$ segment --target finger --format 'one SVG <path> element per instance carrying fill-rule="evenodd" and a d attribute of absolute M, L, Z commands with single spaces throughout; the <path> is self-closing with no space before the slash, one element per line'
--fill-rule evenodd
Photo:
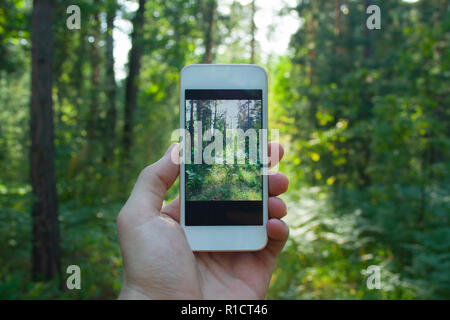
<path fill-rule="evenodd" d="M 283 248 L 288 238 L 289 234 L 289 229 L 284 221 L 278 219 L 272 218 L 267 221 L 267 230 L 269 238 L 268 243 L 266 249 L 274 256 L 272 257 L 277 257 Z"/>
<path fill-rule="evenodd" d="M 269 218 L 277 218 L 279 219 L 285 216 L 287 212 L 287 209 L 284 201 L 277 197 L 269 197 L 268 203 L 269 213 Z M 177 197 L 162 208 L 161 213 L 166 214 L 179 223 L 180 217 L 180 202 L 179 197 Z"/>
<path fill-rule="evenodd" d="M 287 212 L 287 208 L 284 202 L 280 198 L 276 197 L 269 197 L 268 204 L 269 214 L 269 218 L 275 218 L 279 219 L 285 216 Z"/>
<path fill-rule="evenodd" d="M 289 185 L 289 181 L 286 175 L 285 175 L 281 173 L 277 172 L 268 176 L 268 183 L 269 195 L 272 196 L 277 196 L 287 191 Z"/>
<path fill-rule="evenodd" d="M 180 218 L 180 201 L 179 197 L 177 197 L 166 205 L 165 205 L 161 211 L 161 213 L 166 214 L 176 221 L 179 222 Z"/>
<path fill-rule="evenodd" d="M 269 143 L 268 144 L 268 152 L 269 168 L 271 168 L 277 165 L 283 157 L 284 153 L 284 150 L 280 144 L 276 142 L 271 142 Z"/>
<path fill-rule="evenodd" d="M 285 216 L 287 212 L 287 209 L 284 201 L 277 197 L 269 197 L 268 203 L 269 213 L 269 218 L 277 218 L 279 219 Z M 179 197 L 177 197 L 166 205 L 162 208 L 161 213 L 166 214 L 179 223 L 180 217 L 180 201 Z"/>
<path fill-rule="evenodd" d="M 155 214 L 160 211 L 167 191 L 174 183 L 179 173 L 179 166 L 173 158 L 173 154 L 179 153 L 179 144 L 175 143 L 171 145 L 162 158 L 153 164 L 145 168 L 140 174 L 128 201 L 134 204 L 138 204 L 143 209 L 151 212 Z"/>

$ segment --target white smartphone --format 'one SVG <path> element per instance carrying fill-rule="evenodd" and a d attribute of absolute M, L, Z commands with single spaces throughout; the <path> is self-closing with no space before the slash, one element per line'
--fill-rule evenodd
<path fill-rule="evenodd" d="M 180 192 L 181 225 L 184 229 L 189 245 L 193 251 L 255 251 L 263 249 L 267 243 L 266 225 L 268 214 L 268 188 L 267 169 L 267 75 L 264 69 L 256 65 L 201 64 L 184 66 L 180 78 L 180 128 L 184 129 L 181 135 Z"/>

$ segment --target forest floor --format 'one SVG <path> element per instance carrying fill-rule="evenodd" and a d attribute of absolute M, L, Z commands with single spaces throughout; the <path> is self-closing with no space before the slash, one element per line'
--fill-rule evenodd
<path fill-rule="evenodd" d="M 187 199 L 192 201 L 209 200 L 262 200 L 262 181 L 260 173 L 260 169 L 258 165 L 215 165 L 205 166 L 193 165 L 187 168 Z"/>
<path fill-rule="evenodd" d="M 391 253 L 381 246 L 373 244 L 371 251 L 366 245 L 373 240 L 368 237 L 362 237 L 359 231 L 362 222 L 361 213 L 359 209 L 347 213 L 337 212 L 332 205 L 327 192 L 319 187 L 311 187 L 298 190 L 281 197 L 286 201 L 288 213 L 285 219 L 290 228 L 290 235 L 287 243 L 281 254 L 269 288 L 268 298 L 279 299 L 407 299 L 412 297 L 412 293 L 400 279 L 399 275 L 391 271 L 392 267 L 391 263 L 392 257 Z M 366 269 L 372 265 L 378 265 L 382 271 L 382 286 L 380 290 L 368 289 L 367 278 L 364 274 Z"/>
<path fill-rule="evenodd" d="M 267 299 L 374 299 L 393 297 L 392 288 L 399 284 L 397 276 L 389 272 L 380 252 L 365 252 L 361 241 L 355 232 L 355 226 L 358 213 L 341 216 L 335 214 L 330 206 L 326 196 L 319 188 L 303 189 L 299 194 L 291 194 L 283 197 L 288 206 L 288 215 L 285 219 L 291 227 L 289 240 L 279 259 L 276 269 L 273 275 Z M 115 221 L 122 204 L 100 204 L 96 206 L 82 206 L 73 202 L 60 204 L 61 249 L 62 253 L 62 274 L 64 279 L 67 266 L 77 264 L 82 270 L 82 290 L 59 291 L 56 282 L 32 282 L 30 278 L 31 221 L 24 195 L 14 194 L 2 194 L 2 204 L 11 206 L 0 207 L 0 241 L 3 245 L 0 249 L 0 256 L 4 259 L 0 265 L 0 299 L 116 299 L 121 286 L 122 263 L 117 238 Z M 369 290 L 366 285 L 366 280 L 361 271 L 373 264 L 378 264 L 387 269 L 383 271 L 383 290 Z"/>

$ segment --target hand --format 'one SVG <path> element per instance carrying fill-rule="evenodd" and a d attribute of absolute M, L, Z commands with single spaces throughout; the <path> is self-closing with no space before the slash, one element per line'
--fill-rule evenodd
<path fill-rule="evenodd" d="M 280 173 L 270 174 L 268 180 L 269 198 L 268 202 L 269 218 L 267 223 L 268 243 L 263 250 L 256 252 L 204 252 L 192 253 L 179 222 L 180 214 L 180 206 L 178 197 L 163 208 L 162 206 L 166 192 L 178 177 L 179 167 L 171 159 L 172 147 L 180 148 L 174 143 L 159 161 L 147 167 L 141 172 L 130 196 L 117 218 L 117 226 L 119 241 L 123 258 L 124 280 L 119 299 L 261 299 L 265 297 L 276 262 L 276 260 L 287 240 L 289 231 L 287 226 L 281 219 L 286 213 L 286 207 L 283 201 L 275 196 L 285 193 L 288 187 L 288 178 Z M 269 157 L 273 147 L 279 147 L 279 159 L 271 159 L 273 166 L 283 157 L 283 149 L 277 144 L 269 143 Z"/>

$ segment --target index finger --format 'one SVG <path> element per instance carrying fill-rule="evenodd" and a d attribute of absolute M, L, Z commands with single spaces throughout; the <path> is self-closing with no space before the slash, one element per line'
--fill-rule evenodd
<path fill-rule="evenodd" d="M 279 143 L 275 142 L 269 142 L 268 145 L 268 154 L 269 164 L 269 168 L 272 168 L 278 164 L 283 157 L 284 153 L 284 149 L 283 148 Z"/>

